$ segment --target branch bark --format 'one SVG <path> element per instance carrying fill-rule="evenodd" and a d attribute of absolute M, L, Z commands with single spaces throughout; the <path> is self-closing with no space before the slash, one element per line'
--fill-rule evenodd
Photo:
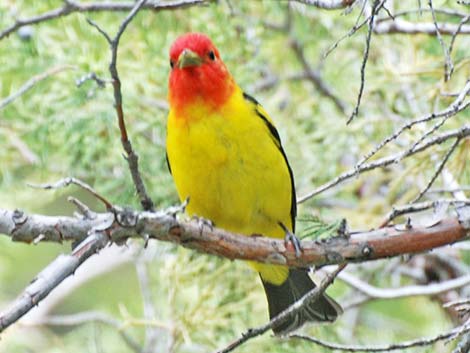
<path fill-rule="evenodd" d="M 129 238 L 151 238 L 176 243 L 185 247 L 231 259 L 238 259 L 286 265 L 293 267 L 320 266 L 350 262 L 360 262 L 401 255 L 419 253 L 470 238 L 470 206 L 457 209 L 458 216 L 444 219 L 430 227 L 392 226 L 376 230 L 354 233 L 347 237 L 339 236 L 326 239 L 302 242 L 302 253 L 298 258 L 292 244 L 279 240 L 258 235 L 246 236 L 231 233 L 221 229 L 200 226 L 195 222 L 179 222 L 173 214 L 167 211 L 154 212 L 140 212 L 132 210 L 114 209 L 112 213 L 97 214 L 93 220 L 68 217 L 54 217 L 38 215 L 27 215 L 21 211 L 0 210 L 0 232 L 11 237 L 13 241 L 30 242 L 47 241 L 81 240 L 94 231 L 104 232 L 110 241 L 121 243 Z"/>
<path fill-rule="evenodd" d="M 0 313 L 0 332 L 15 322 L 29 311 L 43 299 L 59 284 L 66 278 L 74 273 L 77 268 L 86 260 L 101 249 L 109 242 L 104 232 L 92 231 L 88 237 L 83 242 L 78 245 L 70 255 L 61 255 L 58 257 L 38 274 L 17 299 L 7 309 Z"/>

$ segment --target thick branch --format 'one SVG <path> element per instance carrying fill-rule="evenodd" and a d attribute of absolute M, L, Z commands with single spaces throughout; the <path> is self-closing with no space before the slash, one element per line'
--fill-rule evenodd
<path fill-rule="evenodd" d="M 66 278 L 74 273 L 77 268 L 87 259 L 101 249 L 108 243 L 108 239 L 103 232 L 93 231 L 83 242 L 78 245 L 70 255 L 61 255 L 58 257 L 43 270 L 36 277 L 16 300 L 12 304 L 9 308 L 0 313 L 0 332 L 16 321 L 29 311 L 43 299 L 60 283 Z"/>
<path fill-rule="evenodd" d="M 172 242 L 199 251 L 232 259 L 252 260 L 260 262 L 281 264 L 297 267 L 312 265 L 319 266 L 349 262 L 360 262 L 406 254 L 419 253 L 467 239 L 470 235 L 470 207 L 461 207 L 458 217 L 450 217 L 439 222 L 431 227 L 415 228 L 403 226 L 393 226 L 376 230 L 351 234 L 348 238 L 342 236 L 316 241 L 302 241 L 302 254 L 298 258 L 292 245 L 281 240 L 258 236 L 249 237 L 235 234 L 216 228 L 201 227 L 195 222 L 179 222 L 173 215 L 166 212 L 139 212 L 131 210 L 116 210 L 112 213 L 97 214 L 93 220 L 64 217 L 55 217 L 36 215 L 27 215 L 19 211 L 0 210 L 0 233 L 11 236 L 12 240 L 30 243 L 39 237 L 41 241 L 81 240 L 85 238 L 90 231 L 97 230 L 105 233 L 111 241 L 119 243 L 130 237 L 151 238 Z"/>

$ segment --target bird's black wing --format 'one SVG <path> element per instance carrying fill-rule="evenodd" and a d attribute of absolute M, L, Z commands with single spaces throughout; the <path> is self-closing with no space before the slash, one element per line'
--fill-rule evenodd
<path fill-rule="evenodd" d="M 296 195 L 294 178 L 292 170 L 290 166 L 286 155 L 282 147 L 280 137 L 278 132 L 274 126 L 267 117 L 264 112 L 264 110 L 256 99 L 246 93 L 243 93 L 243 97 L 254 106 L 255 111 L 258 117 L 261 118 L 266 125 L 269 131 L 274 142 L 278 148 L 282 155 L 287 166 L 289 172 L 291 184 L 291 208 L 290 212 L 292 225 L 292 232 L 295 232 L 295 220 L 297 212 L 296 201 Z"/>

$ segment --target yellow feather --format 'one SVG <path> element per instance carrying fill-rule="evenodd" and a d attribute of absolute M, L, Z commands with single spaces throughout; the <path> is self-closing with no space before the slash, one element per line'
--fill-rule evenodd
<path fill-rule="evenodd" d="M 187 209 L 188 214 L 206 218 L 214 222 L 216 226 L 230 231 L 247 235 L 260 234 L 276 238 L 283 238 L 286 234 L 279 224 L 281 221 L 288 229 L 293 229 L 291 212 L 293 189 L 288 165 L 278 142 L 259 113 L 272 124 L 266 112 L 254 102 L 245 98 L 240 88 L 236 87 L 230 98 L 216 110 L 207 106 L 203 101 L 196 101 L 177 116 L 173 110 L 169 114 L 167 132 L 167 152 L 172 174 L 181 200 L 190 199 Z M 262 278 L 266 281 L 278 285 L 284 282 L 288 275 L 288 267 L 255 263 L 251 262 L 251 266 L 261 273 Z"/>

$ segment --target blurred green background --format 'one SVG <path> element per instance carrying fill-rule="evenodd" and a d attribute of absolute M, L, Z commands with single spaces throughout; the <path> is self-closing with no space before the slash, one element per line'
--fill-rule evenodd
<path fill-rule="evenodd" d="M 361 8 L 356 6 L 350 14 L 293 4 L 291 33 L 279 29 L 286 19 L 287 1 L 225 1 L 173 11 L 141 11 L 122 36 L 118 59 L 128 132 L 139 156 L 142 174 L 152 198 L 160 209 L 177 203 L 177 196 L 165 160 L 165 139 L 167 79 L 169 71 L 168 48 L 177 36 L 188 31 L 206 32 L 213 40 L 238 84 L 262 103 L 276 124 L 296 178 L 297 195 L 302 195 L 353 166 L 370 149 L 399 126 L 413 118 L 448 106 L 454 98 L 441 93 L 460 91 L 469 76 L 469 38 L 458 36 L 453 53 L 455 71 L 450 82 L 443 82 L 444 52 L 435 37 L 424 35 L 373 35 L 366 75 L 366 86 L 359 115 L 351 125 L 345 126 L 346 116 L 308 80 L 295 78 L 303 67 L 290 47 L 291 37 L 299 41 L 312 68 L 318 68 L 336 95 L 348 104 L 348 115 L 357 99 L 366 28 L 346 39 L 325 59 L 322 54 L 353 26 Z M 27 81 L 51 69 L 58 72 L 36 83 L 32 89 L 0 110 L 0 207 L 52 215 L 71 215 L 76 209 L 65 200 L 74 195 L 98 212 L 104 208 L 92 198 L 74 187 L 53 192 L 29 188 L 26 183 L 54 182 L 69 175 L 85 180 L 113 203 L 139 208 L 121 146 L 113 103 L 112 87 L 99 88 L 94 81 L 87 81 L 77 88 L 76 81 L 91 72 L 108 80 L 109 48 L 102 36 L 85 21 L 90 18 L 114 35 L 126 12 L 83 13 L 77 13 L 16 32 L 0 41 L 0 100 L 14 94 Z M 264 294 L 256 274 L 242 263 L 207 256 L 167 244 L 151 242 L 148 249 L 142 249 L 143 242 L 136 240 L 76 275 L 86 279 L 55 302 L 48 315 L 72 314 L 91 310 L 105 313 L 118 321 L 119 329 L 101 322 L 87 322 L 82 325 L 42 325 L 25 322 L 7 329 L 0 342 L 0 352 L 133 352 L 119 334 L 125 331 L 143 346 L 146 329 L 154 329 L 158 338 L 150 351 L 207 352 L 222 347 L 246 329 L 268 320 Z M 300 218 L 320 217 L 329 223 L 345 217 L 353 229 L 376 227 L 393 205 L 411 201 L 434 173 L 436 164 L 451 145 L 446 142 L 396 166 L 363 175 L 300 206 Z M 370 344 L 391 342 L 439 333 L 452 326 L 439 305 L 424 297 L 372 302 L 340 318 L 333 326 L 308 326 L 303 331 L 328 340 Z M 40 244 L 36 246 L 12 243 L 8 237 L 0 236 L 0 308 L 5 308 L 44 266 L 59 254 L 70 251 L 70 244 Z M 0 4 L 0 30 L 13 23 L 15 16 L 25 18 L 63 5 L 61 1 L 5 1 Z M 321 348 L 299 341 L 282 341 L 267 334 L 242 346 L 237 352 L 324 352 Z M 453 155 L 448 166 L 461 185 L 470 185 L 470 142 L 464 142 Z M 426 131 L 422 126 L 409 132 L 378 155 L 397 153 Z M 147 278 L 156 316 L 145 321 L 141 285 Z M 372 284 L 390 286 L 389 278 L 379 275 L 387 261 L 375 263 L 375 273 L 367 279 Z M 470 118 L 468 110 L 449 120 L 444 129 L 458 128 Z M 348 288 L 338 280 L 328 292 L 340 301 L 348 294 Z M 414 351 L 449 352 L 452 345 L 439 345 Z M 408 15 L 407 20 L 431 22 L 430 13 Z M 439 1 L 434 6 L 460 8 L 451 1 Z M 264 89 L 261 84 L 274 76 L 276 83 Z M 455 17 L 440 15 L 439 20 L 458 23 Z M 309 222 L 298 222 L 301 230 L 309 226 Z M 136 275 L 138 266 L 147 275 Z M 406 4 L 396 4 L 396 11 Z"/>

